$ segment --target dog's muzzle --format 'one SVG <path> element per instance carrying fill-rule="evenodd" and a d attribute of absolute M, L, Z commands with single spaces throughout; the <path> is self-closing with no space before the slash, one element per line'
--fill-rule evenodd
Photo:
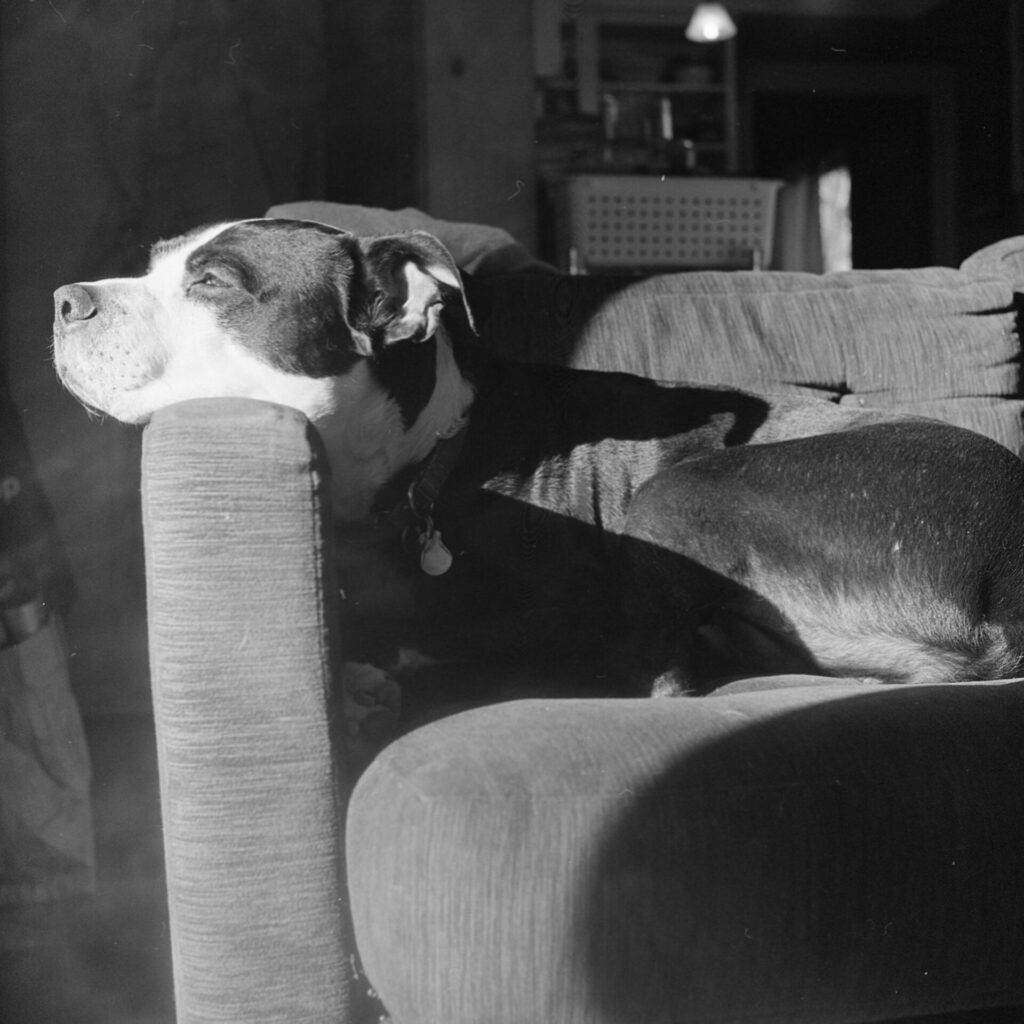
<path fill-rule="evenodd" d="M 74 283 L 60 287 L 54 293 L 53 354 L 55 368 L 64 386 L 87 406 L 129 422 L 140 419 L 133 405 L 125 405 L 125 396 L 148 384 L 159 376 L 162 366 L 159 353 L 148 338 L 144 305 L 140 306 L 138 298 L 130 299 L 107 283 L 89 284 Z"/>
<path fill-rule="evenodd" d="M 92 295 L 86 287 L 80 284 L 71 284 L 59 287 L 54 293 L 54 313 L 53 330 L 55 362 L 58 373 L 66 385 L 75 391 L 75 386 L 69 375 L 69 362 L 77 362 L 76 355 L 69 351 L 68 335 L 78 326 L 98 316 L 98 308 Z"/>

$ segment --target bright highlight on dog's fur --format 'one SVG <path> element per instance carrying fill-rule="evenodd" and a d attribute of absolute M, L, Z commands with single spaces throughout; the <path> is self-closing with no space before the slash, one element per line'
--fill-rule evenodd
<path fill-rule="evenodd" d="M 247 284 L 235 258 L 203 251 L 234 229 L 266 223 L 258 221 L 216 225 L 155 247 L 148 272 L 140 278 L 115 279 L 65 286 L 56 296 L 55 363 L 64 385 L 86 405 L 127 423 L 144 424 L 156 409 L 193 397 L 240 397 L 264 400 L 300 409 L 322 432 L 332 453 L 335 512 L 347 521 L 367 515 L 374 495 L 398 469 L 427 455 L 442 432 L 461 416 L 472 400 L 472 390 L 456 369 L 449 346 L 438 346 L 435 396 L 407 430 L 397 408 L 372 371 L 373 344 L 366 331 L 356 328 L 350 333 L 359 355 L 342 375 L 310 376 L 254 356 L 251 344 L 259 333 L 263 347 L 294 348 L 303 338 L 286 316 L 267 320 L 228 301 Z M 388 325 L 385 345 L 422 333 L 427 338 L 436 333 L 440 311 L 439 284 L 458 291 L 458 271 L 440 255 L 431 263 L 408 262 L 399 269 L 406 297 Z M 282 288 L 303 290 L 302 276 L 323 260 L 281 264 L 278 281 L 264 276 L 249 305 Z M 339 284 L 351 273 L 350 258 L 343 248 L 331 269 Z M 297 317 L 310 318 L 317 329 L 326 322 L 320 310 L 309 312 L 297 301 L 289 304 Z M 89 332 L 90 345 L 75 344 L 80 334 Z M 356 251 L 359 243 L 341 234 Z"/>
<path fill-rule="evenodd" d="M 700 692 L 738 674 L 804 672 L 856 675 L 896 682 L 931 682 L 1016 675 L 1024 658 L 1024 467 L 1011 453 L 961 428 L 798 398 L 779 398 L 503 361 L 476 340 L 458 269 L 436 238 L 420 233 L 368 239 L 307 222 L 257 220 L 215 225 L 156 246 L 144 277 L 67 285 L 55 292 L 55 362 L 63 383 L 88 407 L 138 425 L 167 404 L 197 397 L 237 396 L 297 407 L 319 428 L 330 456 L 351 654 L 371 660 L 409 644 L 432 656 L 416 659 L 418 672 L 452 666 L 472 680 L 537 678 L 569 680 L 564 692 Z M 454 561 L 434 578 L 419 570 L 423 552 L 442 532 Z"/>

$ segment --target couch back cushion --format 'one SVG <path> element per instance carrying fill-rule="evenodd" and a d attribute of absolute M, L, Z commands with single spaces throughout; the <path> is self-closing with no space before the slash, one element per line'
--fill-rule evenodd
<path fill-rule="evenodd" d="M 490 277 L 480 282 L 486 298 L 481 333 L 483 343 L 518 358 L 637 373 L 665 380 L 730 385 L 765 393 L 804 392 L 863 407 L 886 407 L 938 418 L 987 434 L 1018 453 L 1024 450 L 1021 391 L 1021 345 L 1017 321 L 1017 291 L 1024 291 L 1024 238 L 1006 240 L 971 257 L 960 269 L 935 267 L 912 270 L 855 271 L 825 275 L 773 272 L 707 272 L 664 275 L 646 279 L 519 274 Z"/>
<path fill-rule="evenodd" d="M 1024 448 L 1018 294 L 1024 291 L 1024 237 L 1008 238 L 982 249 L 957 269 L 938 267 L 909 270 L 861 271 L 824 275 L 774 272 L 710 272 L 662 275 L 650 279 L 560 276 L 535 259 L 508 234 L 490 226 L 442 221 L 415 209 L 389 210 L 316 202 L 274 206 L 268 215 L 320 221 L 364 235 L 426 229 L 439 237 L 463 269 L 478 276 L 473 288 L 484 309 L 478 317 L 483 343 L 517 358 L 636 373 L 666 380 L 729 385 L 764 393 L 802 391 L 856 406 L 890 408 L 935 417 L 987 434 L 1019 454 Z"/>

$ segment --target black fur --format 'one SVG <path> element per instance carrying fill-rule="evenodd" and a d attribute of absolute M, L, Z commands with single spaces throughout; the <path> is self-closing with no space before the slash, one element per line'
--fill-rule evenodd
<path fill-rule="evenodd" d="M 435 670 L 448 697 L 480 695 L 483 679 L 496 678 L 513 693 L 528 692 L 528 678 L 575 693 L 649 693 L 653 681 L 668 692 L 700 692 L 738 675 L 790 672 L 868 676 L 894 682 L 1008 676 L 1021 671 L 1024 652 L 1024 528 L 1015 511 L 1024 495 L 1024 464 L 998 444 L 964 430 L 925 420 L 874 424 L 775 443 L 755 443 L 780 410 L 768 399 L 727 389 L 666 385 L 629 376 L 506 362 L 470 345 L 459 358 L 478 388 L 462 456 L 433 512 L 456 559 L 448 575 L 429 578 L 386 530 L 373 541 L 406 581 L 408 602 L 388 612 L 360 600 L 358 582 L 350 605 L 353 648 L 385 661 L 388 643 L 409 643 L 457 668 Z M 816 655 L 793 629 L 805 593 L 814 595 L 823 622 L 850 633 L 850 649 L 838 642 L 833 662 Z M 779 593 L 766 596 L 753 564 L 780 579 Z M 955 608 L 957 615 L 931 614 L 929 606 Z M 878 634 L 858 637 L 863 618 Z"/>
<path fill-rule="evenodd" d="M 241 222 L 228 228 L 190 254 L 186 264 L 187 283 L 198 284 L 206 274 L 225 274 L 237 288 L 192 288 L 191 295 L 213 305 L 219 321 L 236 336 L 243 336 L 257 355 L 280 370 L 312 377 L 338 376 L 347 372 L 359 357 L 347 307 L 361 302 L 368 291 L 357 240 L 351 235 L 325 226 L 305 225 L 298 231 L 298 221 Z M 274 318 L 267 320 L 266 311 L 273 310 Z"/>
<path fill-rule="evenodd" d="M 662 384 L 625 375 L 512 363 L 488 354 L 473 340 L 463 295 L 436 280 L 458 272 L 439 243 L 426 234 L 363 239 L 330 228 L 289 221 L 263 221 L 232 225 L 188 257 L 186 286 L 263 359 L 285 372 L 317 377 L 340 376 L 365 359 L 410 428 L 434 393 L 437 344 L 452 342 L 459 369 L 474 384 L 475 396 L 460 455 L 430 513 L 455 559 L 442 577 L 421 573 L 411 539 L 395 530 L 386 515 L 416 478 L 417 467 L 405 467 L 376 497 L 381 523 L 350 526 L 339 535 L 342 583 L 347 595 L 348 657 L 387 661 L 386 649 L 407 643 L 453 666 L 476 698 L 489 669 L 517 689 L 529 678 L 548 690 L 558 678 L 573 692 L 696 692 L 736 675 L 799 672 L 864 675 L 889 681 L 937 681 L 1006 676 L 1024 668 L 1024 526 L 1017 512 L 1024 497 L 1024 465 L 1001 446 L 970 432 L 927 420 L 849 420 L 829 402 L 780 401 L 727 389 Z M 443 342 L 428 336 L 430 320 L 408 314 L 405 271 L 410 262 L 436 281 L 426 301 L 444 301 Z M 454 676 L 439 672 L 448 690 Z"/>
<path fill-rule="evenodd" d="M 353 332 L 360 332 L 369 338 L 377 377 L 398 405 L 405 425 L 410 426 L 426 404 L 434 388 L 435 344 L 413 337 L 396 345 L 384 345 L 381 335 L 406 300 L 400 269 L 408 259 L 425 262 L 422 250 L 393 236 L 363 244 L 354 236 L 329 226 L 288 220 L 242 222 L 228 228 L 190 254 L 185 267 L 189 282 L 201 281 L 206 273 L 224 274 L 237 288 L 194 290 L 193 295 L 212 304 L 224 329 L 244 338 L 258 356 L 277 369 L 314 378 L 344 375 L 366 353 L 360 351 Z M 448 319 L 459 314 L 461 303 L 449 303 Z M 275 317 L 267 321 L 266 310 L 274 309 Z M 158 242 L 153 259 L 163 250 Z"/>

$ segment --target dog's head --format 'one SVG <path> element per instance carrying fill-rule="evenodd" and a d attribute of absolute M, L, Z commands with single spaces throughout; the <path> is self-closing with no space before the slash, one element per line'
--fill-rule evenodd
<path fill-rule="evenodd" d="M 361 364 L 388 364 L 390 353 L 400 347 L 407 350 L 434 337 L 447 304 L 468 317 L 457 267 L 439 240 L 424 232 L 366 239 L 317 223 L 267 219 L 219 224 L 155 245 L 145 276 L 66 285 L 55 291 L 54 354 L 57 371 L 66 387 L 86 405 L 128 423 L 144 423 L 156 409 L 187 398 L 230 396 L 260 398 L 293 406 L 320 422 L 338 413 L 339 385 Z"/>

